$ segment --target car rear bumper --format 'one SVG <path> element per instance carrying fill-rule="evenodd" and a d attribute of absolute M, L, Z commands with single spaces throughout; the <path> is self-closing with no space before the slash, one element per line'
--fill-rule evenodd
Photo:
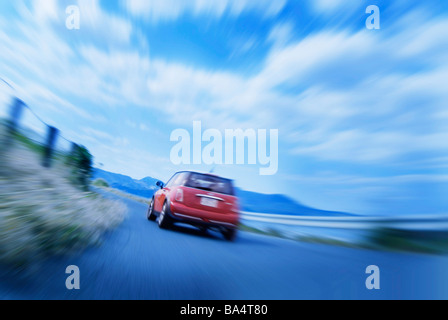
<path fill-rule="evenodd" d="M 190 224 L 202 226 L 217 226 L 227 228 L 237 228 L 239 223 L 239 214 L 233 213 L 224 214 L 216 213 L 204 210 L 197 209 L 193 209 L 184 205 L 180 203 L 171 203 L 170 210 L 171 216 L 176 220 L 181 222 L 185 222 Z"/>

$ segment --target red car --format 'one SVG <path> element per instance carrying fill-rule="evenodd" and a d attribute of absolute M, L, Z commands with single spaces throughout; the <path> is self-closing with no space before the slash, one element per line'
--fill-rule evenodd
<path fill-rule="evenodd" d="M 169 228 L 176 222 L 180 222 L 189 224 L 198 227 L 202 230 L 212 229 L 219 230 L 227 240 L 231 241 L 235 239 L 237 229 L 239 222 L 239 207 L 232 180 L 226 179 L 213 175 L 194 172 L 177 172 L 169 181 L 165 186 L 161 181 L 156 184 L 162 189 L 157 191 L 153 197 L 148 209 L 147 216 L 148 220 L 155 222 L 158 216 L 158 223 L 160 228 L 165 229 Z"/>

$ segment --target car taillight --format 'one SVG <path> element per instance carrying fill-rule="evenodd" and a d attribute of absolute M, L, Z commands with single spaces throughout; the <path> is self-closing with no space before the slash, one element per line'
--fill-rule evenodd
<path fill-rule="evenodd" d="M 175 201 L 179 202 L 183 202 L 183 191 L 182 189 L 178 189 L 176 192 Z"/>

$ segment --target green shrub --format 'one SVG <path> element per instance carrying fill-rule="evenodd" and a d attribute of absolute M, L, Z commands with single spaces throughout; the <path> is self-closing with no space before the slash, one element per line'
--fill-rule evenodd
<path fill-rule="evenodd" d="M 89 187 L 93 170 L 92 163 L 93 165 L 93 157 L 90 153 L 86 147 L 75 145 L 74 149 L 68 158 L 67 164 L 72 167 L 72 175 L 71 179 L 75 186 L 79 186 L 82 190 L 87 191 L 89 190 Z"/>
<path fill-rule="evenodd" d="M 91 184 L 97 187 L 109 188 L 110 187 L 108 183 L 103 179 L 99 178 L 100 179 L 97 179 Z"/>

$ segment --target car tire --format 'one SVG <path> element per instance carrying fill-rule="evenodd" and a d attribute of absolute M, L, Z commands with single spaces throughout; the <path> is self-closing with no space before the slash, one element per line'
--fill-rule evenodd
<path fill-rule="evenodd" d="M 222 234 L 227 241 L 231 241 L 231 242 L 235 241 L 236 237 L 237 231 L 236 229 L 227 229 L 223 231 L 222 230 Z"/>
<path fill-rule="evenodd" d="M 151 203 L 149 205 L 147 213 L 147 217 L 148 221 L 156 221 L 157 217 L 154 213 L 154 199 L 152 199 Z"/>
<path fill-rule="evenodd" d="M 171 217 L 169 213 L 169 207 L 168 202 L 165 202 L 160 213 L 158 221 L 158 224 L 161 229 L 168 229 L 172 226 L 173 222 Z"/>

